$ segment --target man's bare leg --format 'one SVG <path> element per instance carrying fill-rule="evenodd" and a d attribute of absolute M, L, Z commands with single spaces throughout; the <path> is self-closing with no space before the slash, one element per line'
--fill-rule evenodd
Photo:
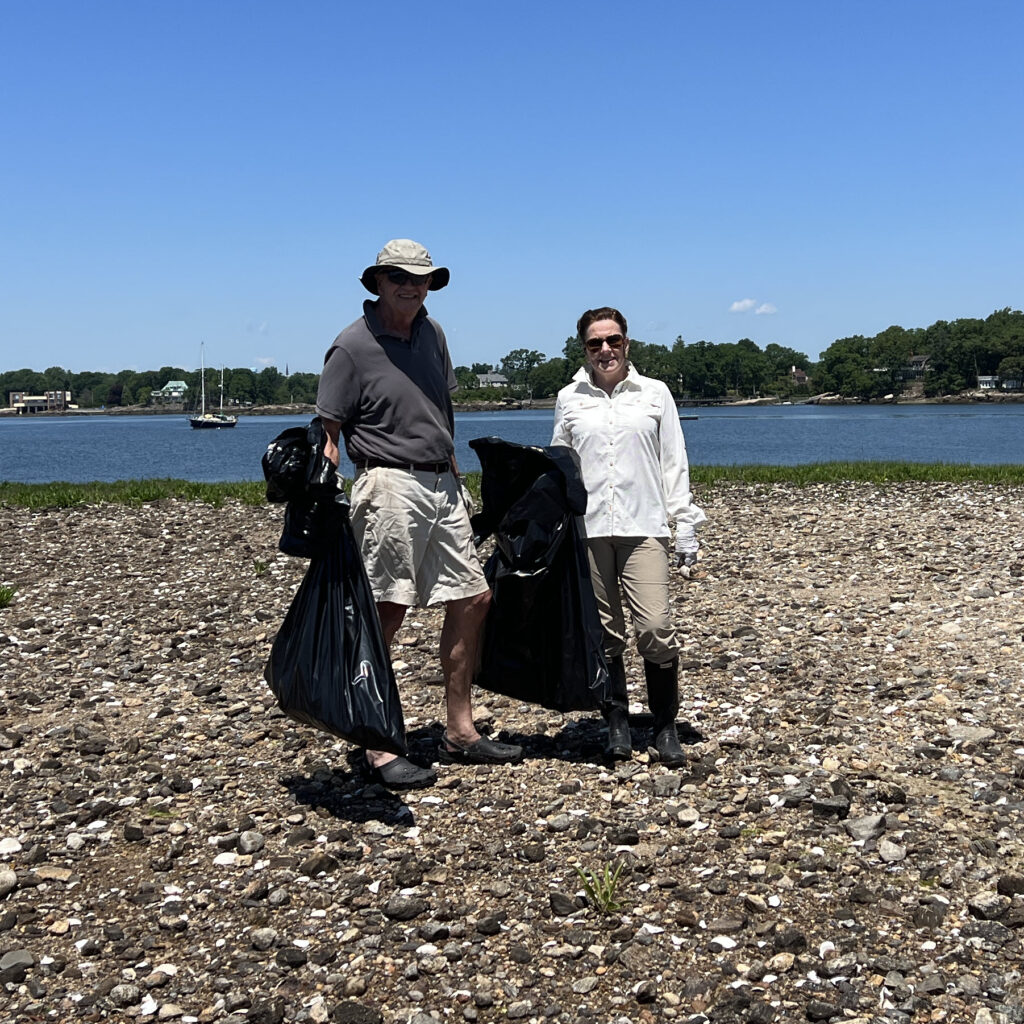
<path fill-rule="evenodd" d="M 447 735 L 454 742 L 464 746 L 475 742 L 481 737 L 473 722 L 471 691 L 481 634 L 492 596 L 488 591 L 476 596 L 447 603 L 440 641 L 440 659 L 445 681 L 447 710 Z"/>
<path fill-rule="evenodd" d="M 390 652 L 391 645 L 403 621 L 407 610 L 406 606 L 389 602 L 378 602 L 377 607 L 384 638 Z M 396 755 L 390 752 L 366 749 L 365 754 L 367 762 L 371 767 L 376 768 L 396 759 Z"/>

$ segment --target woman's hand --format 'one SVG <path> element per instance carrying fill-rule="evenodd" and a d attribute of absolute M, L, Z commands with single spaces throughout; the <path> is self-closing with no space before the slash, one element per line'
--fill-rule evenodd
<path fill-rule="evenodd" d="M 689 569 L 695 565 L 698 559 L 699 542 L 692 528 L 677 528 L 675 539 L 675 566 Z"/>

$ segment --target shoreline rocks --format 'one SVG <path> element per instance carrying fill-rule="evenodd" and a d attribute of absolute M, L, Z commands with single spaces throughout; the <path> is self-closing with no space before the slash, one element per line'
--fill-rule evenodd
<path fill-rule="evenodd" d="M 635 758 L 611 768 L 600 763 L 603 731 L 596 715 L 561 715 L 479 690 L 475 703 L 481 727 L 524 743 L 528 758 L 518 767 L 440 766 L 435 788 L 398 796 L 368 782 L 350 746 L 283 718 L 262 679 L 262 664 L 306 564 L 277 553 L 281 509 L 179 502 L 35 511 L 0 507 L 0 564 L 17 597 L 0 615 L 0 1007 L 4 1019 L 220 1022 L 510 1020 L 567 1022 L 968 1021 L 1024 1020 L 1021 937 L 1024 926 L 1024 744 L 1021 687 L 1024 490 L 986 485 L 915 485 L 714 486 L 698 496 L 708 515 L 698 572 L 673 582 L 683 664 L 680 712 L 689 765 L 670 772 L 651 759 L 642 666 L 628 654 Z M 413 757 L 435 760 L 444 707 L 436 647 L 439 613 L 411 610 L 393 650 Z"/>

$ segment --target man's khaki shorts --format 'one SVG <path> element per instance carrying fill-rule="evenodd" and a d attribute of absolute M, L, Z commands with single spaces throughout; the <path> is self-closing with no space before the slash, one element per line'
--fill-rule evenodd
<path fill-rule="evenodd" d="M 408 606 L 430 606 L 479 595 L 489 590 L 474 544 L 468 512 L 462 500 L 456 476 L 451 471 L 440 474 L 376 466 L 357 473 L 351 492 L 351 522 L 376 601 Z"/>

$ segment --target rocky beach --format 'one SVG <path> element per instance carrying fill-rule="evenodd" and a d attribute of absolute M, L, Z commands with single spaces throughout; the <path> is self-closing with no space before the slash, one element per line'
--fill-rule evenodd
<path fill-rule="evenodd" d="M 697 495 L 708 515 L 698 571 L 673 583 L 682 646 L 680 719 L 689 765 L 670 771 L 651 758 L 641 664 L 629 654 L 635 758 L 613 767 L 601 763 L 602 731 L 597 716 L 558 714 L 479 690 L 475 700 L 480 728 L 525 744 L 526 761 L 514 767 L 439 766 L 435 788 L 396 796 L 368 782 L 350 745 L 284 718 L 261 676 L 271 643 L 307 564 L 277 553 L 282 508 L 176 502 L 44 510 L 0 508 L 0 582 L 17 590 L 0 615 L 0 1020 L 415 1024 L 455 1021 L 594 1022 L 1024 1022 L 1021 937 L 1024 933 L 1024 718 L 1021 677 L 1024 574 L 1024 491 L 1009 487 L 943 484 L 716 487 Z M 410 612 L 393 651 L 413 757 L 435 763 L 443 713 L 435 611 Z"/>

